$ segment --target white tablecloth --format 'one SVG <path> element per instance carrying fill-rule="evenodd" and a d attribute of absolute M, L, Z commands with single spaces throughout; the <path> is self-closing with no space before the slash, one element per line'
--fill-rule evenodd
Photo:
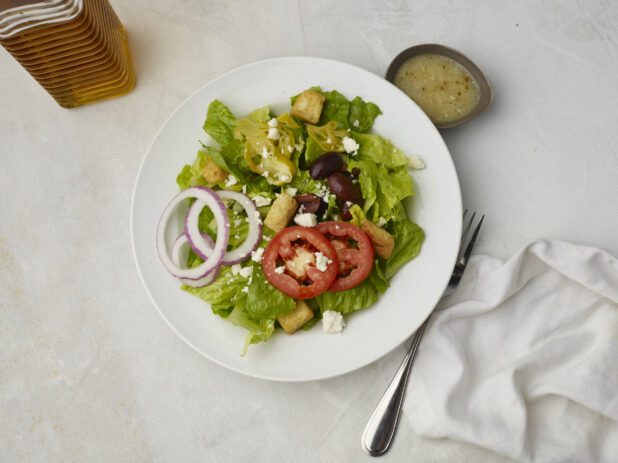
<path fill-rule="evenodd" d="M 475 60 L 495 84 L 495 105 L 483 116 L 463 126 L 443 132 L 459 175 L 465 205 L 488 213 L 477 252 L 505 259 L 533 238 L 555 238 L 595 246 L 618 256 L 616 197 L 618 182 L 617 95 L 618 15 L 612 2 L 545 2 L 435 1 L 397 2 L 375 1 L 191 1 L 172 3 L 163 0 L 111 1 L 128 31 L 138 83 L 128 96 L 72 110 L 61 109 L 4 50 L 0 51 L 0 331 L 0 460 L 8 462 L 123 461 L 369 461 L 360 448 L 360 435 L 367 419 L 402 357 L 403 348 L 357 372 L 326 381 L 302 384 L 270 383 L 232 373 L 197 355 L 172 333 L 152 308 L 135 271 L 129 237 L 129 203 L 137 168 L 153 135 L 173 110 L 198 87 L 227 70 L 252 61 L 276 56 L 311 55 L 343 60 L 383 75 L 392 57 L 412 44 L 436 42 L 455 47 Z M 452 441 L 419 439 L 404 418 L 387 461 L 506 461 L 489 451 Z"/>

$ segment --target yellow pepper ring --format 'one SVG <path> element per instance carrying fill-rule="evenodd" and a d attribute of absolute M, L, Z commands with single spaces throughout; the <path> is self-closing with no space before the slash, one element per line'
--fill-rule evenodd
<path fill-rule="evenodd" d="M 346 129 L 337 129 L 338 125 L 336 121 L 329 121 L 328 123 L 322 126 L 318 126 L 307 124 L 307 130 L 308 134 L 323 150 L 328 151 L 342 152 L 345 151 L 343 144 L 343 139 L 349 135 Z"/>
<path fill-rule="evenodd" d="M 252 171 L 265 176 L 269 183 L 279 186 L 289 182 L 296 174 L 297 168 L 290 160 L 291 156 L 294 151 L 294 135 L 289 128 L 299 128 L 296 123 L 288 114 L 282 114 L 277 120 L 282 123 L 278 128 L 279 135 L 278 139 L 271 139 L 267 136 L 271 128 L 267 123 L 259 123 L 245 119 L 239 120 L 235 129 L 235 137 L 240 139 L 245 138 L 244 151 L 244 158 Z M 256 163 L 257 158 L 261 159 Z"/>

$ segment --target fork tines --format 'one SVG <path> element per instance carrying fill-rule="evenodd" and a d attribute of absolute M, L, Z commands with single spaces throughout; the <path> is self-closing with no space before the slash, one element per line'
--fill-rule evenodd
<path fill-rule="evenodd" d="M 465 243 L 476 217 L 477 213 L 473 212 L 470 218 L 464 226 L 463 229 L 460 244 L 460 252 L 457 259 L 458 266 L 459 265 L 465 266 L 475 245 L 478 235 L 484 219 L 485 215 L 483 214 L 475 227 L 467 244 Z M 463 215 L 464 220 L 468 212 L 467 208 Z"/>

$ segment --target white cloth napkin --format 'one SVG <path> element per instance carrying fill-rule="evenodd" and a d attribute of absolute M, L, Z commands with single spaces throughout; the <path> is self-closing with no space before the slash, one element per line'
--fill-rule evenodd
<path fill-rule="evenodd" d="M 415 431 L 423 437 L 452 439 L 472 443 L 523 462 L 618 462 L 618 260 L 601 250 L 553 240 L 533 241 L 506 262 L 483 256 L 473 256 L 456 293 L 442 301 L 426 332 L 413 369 L 404 409 Z"/>

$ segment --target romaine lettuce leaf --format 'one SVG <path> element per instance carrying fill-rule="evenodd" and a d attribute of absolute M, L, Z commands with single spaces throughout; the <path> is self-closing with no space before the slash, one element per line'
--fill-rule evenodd
<path fill-rule="evenodd" d="M 391 255 L 386 261 L 384 273 L 386 278 L 389 279 L 394 275 L 408 262 L 414 258 L 419 254 L 425 235 L 423 229 L 418 225 L 405 217 L 393 221 L 390 227 L 395 241 L 395 246 Z"/>
<path fill-rule="evenodd" d="M 287 186 L 292 187 L 298 189 L 297 194 L 302 194 L 311 193 L 316 194 L 321 193 L 325 191 L 330 191 L 325 180 L 315 180 L 312 178 L 307 170 L 299 170 L 297 174 L 293 179 Z"/>
<path fill-rule="evenodd" d="M 345 314 L 368 307 L 377 301 L 379 294 L 384 292 L 388 288 L 389 284 L 381 269 L 379 261 L 376 261 L 371 273 L 365 280 L 355 287 L 344 291 L 332 292 L 327 291 L 315 297 L 322 313 L 327 310 L 332 310 Z"/>
<path fill-rule="evenodd" d="M 308 167 L 318 158 L 325 153 L 325 152 L 312 137 L 307 137 L 304 155 L 305 161 Z"/>
<path fill-rule="evenodd" d="M 209 136 L 213 138 L 221 147 L 229 143 L 234 139 L 233 134 L 234 128 L 236 124 L 236 118 L 232 112 L 224 104 L 217 100 L 213 100 L 208 107 L 207 116 L 203 128 Z"/>
<path fill-rule="evenodd" d="M 244 144 L 239 140 L 233 140 L 233 141 L 222 146 L 221 151 L 221 155 L 234 174 L 240 179 L 252 173 L 249 166 L 245 160 L 244 155 Z M 238 173 L 239 169 L 243 174 Z"/>
<path fill-rule="evenodd" d="M 274 318 L 257 321 L 251 319 L 248 315 L 245 309 L 246 296 L 242 301 L 237 304 L 226 319 L 235 325 L 243 328 L 249 331 L 245 339 L 245 344 L 241 355 L 244 356 L 251 344 L 255 344 L 266 341 L 274 334 L 275 322 Z"/>
<path fill-rule="evenodd" d="M 354 133 L 353 136 L 360 146 L 356 158 L 360 160 L 368 160 L 383 166 L 388 169 L 392 169 L 407 166 L 408 160 L 404 153 L 395 146 L 388 140 L 378 135 L 370 134 Z"/>
<path fill-rule="evenodd" d="M 309 89 L 321 93 L 326 97 L 325 101 L 318 125 L 323 125 L 332 120 L 337 121 L 340 128 L 350 129 L 362 133 L 367 132 L 371 127 L 376 117 L 382 113 L 378 106 L 371 102 L 366 102 L 357 96 L 350 102 L 345 96 L 335 90 L 325 92 L 318 86 Z M 291 97 L 291 104 L 293 105 L 298 95 Z"/>
<path fill-rule="evenodd" d="M 183 284 L 182 289 L 210 303 L 212 312 L 233 323 L 250 331 L 246 338 L 245 345 L 242 355 L 246 353 L 249 345 L 265 341 L 273 334 L 275 317 L 288 313 L 296 307 L 293 299 L 288 297 L 266 282 L 260 265 L 250 262 L 253 272 L 250 278 L 245 278 L 238 274 L 234 276 L 229 266 L 222 266 L 219 276 L 216 281 L 209 285 L 201 288 L 193 288 Z M 193 265 L 198 266 L 201 262 L 198 258 Z"/>
<path fill-rule="evenodd" d="M 241 276 L 232 274 L 230 267 L 226 266 L 222 266 L 217 280 L 209 285 L 199 288 L 194 288 L 183 284 L 180 288 L 210 303 L 212 312 L 225 318 L 230 315 L 235 306 L 240 305 L 244 306 L 244 299 L 246 299 L 246 294 L 240 290 L 248 284 L 249 279 Z M 198 257 L 192 266 L 200 265 L 202 261 Z"/>
<path fill-rule="evenodd" d="M 261 265 L 254 265 L 251 285 L 249 287 L 246 303 L 246 310 L 250 318 L 254 320 L 260 320 L 270 318 L 275 318 L 286 314 L 294 310 L 296 305 L 294 299 L 284 294 L 269 283 L 264 276 Z"/>
<path fill-rule="evenodd" d="M 232 174 L 243 183 L 246 183 L 250 170 L 248 165 L 244 159 L 244 148 L 239 140 L 233 140 L 233 141 L 225 145 L 219 150 L 212 146 L 209 146 L 202 143 L 203 147 L 201 151 L 206 159 L 210 159 L 221 168 Z"/>
<path fill-rule="evenodd" d="M 205 186 L 207 183 L 202 174 L 207 158 L 204 152 L 200 150 L 197 154 L 197 157 L 193 165 L 185 165 L 177 176 L 176 181 L 179 187 L 180 191 L 184 190 L 187 188 L 195 186 Z"/>
<path fill-rule="evenodd" d="M 382 113 L 378 106 L 371 102 L 365 102 L 358 96 L 352 100 L 347 118 L 351 129 L 356 132 L 365 133 L 371 128 L 376 117 Z"/>
<path fill-rule="evenodd" d="M 251 121 L 259 123 L 267 123 L 271 118 L 270 106 L 264 106 L 253 111 L 248 117 Z"/>
<path fill-rule="evenodd" d="M 381 217 L 388 219 L 392 217 L 394 208 L 405 198 L 414 195 L 414 187 L 412 178 L 406 169 L 407 157 L 389 141 L 377 135 L 369 134 L 353 134 L 360 146 L 357 156 L 348 157 L 348 164 L 351 169 L 356 167 L 360 169 L 359 184 L 363 198 L 363 210 L 370 220 L 375 222 Z"/>
<path fill-rule="evenodd" d="M 251 329 L 250 333 L 246 336 L 245 341 L 245 345 L 243 351 L 241 355 L 244 356 L 247 352 L 248 349 L 251 344 L 255 344 L 267 341 L 271 337 L 274 332 L 275 326 L 275 319 L 264 319 L 259 321 L 258 328 Z"/>
<path fill-rule="evenodd" d="M 348 117 L 350 110 L 350 103 L 347 98 L 335 90 L 326 92 L 322 91 L 321 93 L 326 97 L 318 125 L 323 125 L 332 120 L 337 121 L 340 128 L 350 128 Z"/>

